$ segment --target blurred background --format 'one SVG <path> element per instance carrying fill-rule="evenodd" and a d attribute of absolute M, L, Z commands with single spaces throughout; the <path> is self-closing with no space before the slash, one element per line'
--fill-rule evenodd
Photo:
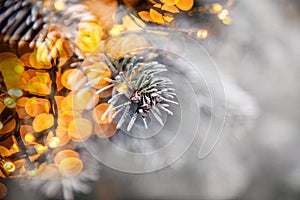
<path fill-rule="evenodd" d="M 300 199 L 300 158 L 298 154 L 300 143 L 300 111 L 299 107 L 300 97 L 300 81 L 299 77 L 300 69 L 299 61 L 300 57 L 300 2 L 296 0 L 287 1 L 281 0 L 250 1 L 244 0 L 236 0 L 230 10 L 232 20 L 230 25 L 217 28 L 216 36 L 208 39 L 202 43 L 216 64 L 221 73 L 230 84 L 224 86 L 231 106 L 226 122 L 223 134 L 217 146 L 209 156 L 202 160 L 198 159 L 198 146 L 194 145 L 174 164 L 161 170 L 150 173 L 140 174 L 133 174 L 120 172 L 101 165 L 99 180 L 91 184 L 92 192 L 86 195 L 76 194 L 74 199 L 217 199 L 257 199 L 288 200 Z M 31 193 L 22 189 L 22 187 L 13 182 L 8 185 L 9 190 L 6 199 L 45 199 L 41 194 Z"/>

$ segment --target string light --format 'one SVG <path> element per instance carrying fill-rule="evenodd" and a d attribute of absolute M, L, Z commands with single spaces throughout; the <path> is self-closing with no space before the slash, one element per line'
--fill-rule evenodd
<path fill-rule="evenodd" d="M 39 144 L 35 145 L 35 147 L 36 151 L 40 154 L 44 152 L 46 149 L 47 151 L 47 147 L 40 144 Z"/>
<path fill-rule="evenodd" d="M 35 141 L 35 137 L 30 133 L 26 134 L 24 138 L 26 142 L 31 143 Z"/>
<path fill-rule="evenodd" d="M 10 161 L 6 161 L 5 163 L 4 161 L 3 168 L 6 170 L 4 171 L 10 172 L 8 173 L 14 172 L 16 167 L 15 167 L 14 163 L 13 163 Z"/>
<path fill-rule="evenodd" d="M 53 139 L 52 137 L 48 144 L 50 146 L 48 147 L 54 148 L 58 146 L 60 141 L 61 140 L 57 137 L 53 137 Z"/>
<path fill-rule="evenodd" d="M 4 100 L 4 105 L 9 108 L 15 108 L 16 107 L 16 103 L 14 99 L 10 97 L 6 97 Z"/>
<path fill-rule="evenodd" d="M 210 10 L 211 13 L 215 14 L 219 12 L 223 9 L 222 5 L 221 5 L 217 3 L 213 4 L 212 3 L 212 8 Z"/>
<path fill-rule="evenodd" d="M 229 15 L 229 11 L 225 9 L 223 10 L 218 14 L 218 18 L 221 20 L 223 20 Z"/>
<path fill-rule="evenodd" d="M 205 30 L 200 29 L 197 33 L 197 37 L 201 39 L 204 39 L 208 37 L 208 32 L 209 31 Z"/>

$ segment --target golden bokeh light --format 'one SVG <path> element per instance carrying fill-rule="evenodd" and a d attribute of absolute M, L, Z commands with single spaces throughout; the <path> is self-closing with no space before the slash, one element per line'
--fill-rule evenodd
<path fill-rule="evenodd" d="M 65 9 L 65 5 L 64 2 L 60 1 L 61 0 L 56 0 L 54 4 L 54 6 L 56 10 L 60 11 L 64 9 Z"/>
<path fill-rule="evenodd" d="M 59 165 L 58 164 L 59 173 L 63 176 L 75 176 L 79 174 L 82 171 L 83 167 L 83 162 L 78 158 L 72 157 L 68 157 L 61 161 Z"/>
<path fill-rule="evenodd" d="M 78 28 L 78 34 L 76 35 L 75 42 L 76 44 L 83 53 L 89 53 L 93 51 L 98 45 L 101 42 L 103 33 L 102 26 L 102 25 L 99 21 L 95 20 L 90 20 L 92 21 L 83 21 L 79 23 Z"/>
<path fill-rule="evenodd" d="M 223 20 L 229 15 L 229 11 L 225 9 L 223 10 L 218 14 L 218 18 L 221 20 Z"/>
<path fill-rule="evenodd" d="M 204 29 L 200 29 L 199 31 L 198 29 L 197 36 L 198 38 L 203 39 L 207 38 L 208 36 L 208 31 Z"/>
<path fill-rule="evenodd" d="M 40 132 L 45 130 L 48 129 L 54 125 L 54 116 L 51 114 L 47 113 L 43 113 L 38 115 L 34 118 L 34 119 L 32 123 L 33 128 L 35 132 Z"/>
<path fill-rule="evenodd" d="M 96 106 L 93 112 L 93 119 L 99 124 L 105 124 L 109 123 L 113 120 L 112 117 L 112 116 L 115 112 L 112 105 L 107 103 L 103 103 Z"/>
<path fill-rule="evenodd" d="M 218 3 L 215 3 L 211 5 L 211 6 L 210 12 L 214 14 L 215 14 L 219 12 L 223 9 L 222 5 Z"/>
<path fill-rule="evenodd" d="M 50 141 L 48 143 L 49 147 L 52 148 L 57 148 L 55 147 L 59 146 L 60 140 L 58 137 L 52 137 Z"/>
<path fill-rule="evenodd" d="M 59 152 L 55 155 L 54 159 L 54 163 L 57 165 L 59 165 L 64 159 L 73 157 L 74 158 L 80 158 L 79 154 L 77 154 L 79 153 L 73 150 L 63 150 Z"/>
<path fill-rule="evenodd" d="M 68 125 L 68 127 L 67 131 L 70 138 L 71 139 L 76 142 L 82 141 L 88 139 L 92 133 L 92 129 L 93 127 L 92 123 L 88 120 L 84 118 L 75 118 L 75 119 L 71 121 Z"/>
<path fill-rule="evenodd" d="M 121 34 L 121 32 L 125 30 L 124 26 L 122 25 L 117 24 L 113 26 L 110 32 L 112 36 L 116 36 L 120 34 Z"/>
<path fill-rule="evenodd" d="M 5 161 L 3 164 L 3 167 L 5 170 L 6 171 L 9 173 L 10 173 L 14 172 L 16 168 L 13 162 L 9 161 Z"/>
<path fill-rule="evenodd" d="M 175 5 L 180 9 L 184 11 L 188 11 L 189 10 L 193 7 L 194 1 L 195 0 L 175 0 Z"/>

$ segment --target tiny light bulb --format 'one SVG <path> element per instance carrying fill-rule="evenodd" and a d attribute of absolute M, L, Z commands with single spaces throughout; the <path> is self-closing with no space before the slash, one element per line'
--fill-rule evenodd
<path fill-rule="evenodd" d="M 65 8 L 65 4 L 63 2 L 59 1 L 55 1 L 54 6 L 56 10 L 60 11 L 64 9 Z"/>
<path fill-rule="evenodd" d="M 40 144 L 36 144 L 38 145 L 35 145 L 36 151 L 39 153 L 43 153 L 47 148 L 47 147 Z"/>
<path fill-rule="evenodd" d="M 26 142 L 31 143 L 35 141 L 35 137 L 30 133 L 26 134 L 24 138 Z"/>
<path fill-rule="evenodd" d="M 218 18 L 221 20 L 223 20 L 229 15 L 229 11 L 224 9 L 225 10 L 223 10 L 218 14 Z"/>
<path fill-rule="evenodd" d="M 11 89 L 7 91 L 9 92 L 8 93 L 10 96 L 18 98 L 22 96 L 23 94 L 22 90 L 18 89 Z"/>
<path fill-rule="evenodd" d="M 14 163 L 10 162 L 11 161 L 7 161 L 3 164 L 3 168 L 6 169 L 4 170 L 10 173 L 15 171 L 15 167 Z"/>
<path fill-rule="evenodd" d="M 197 33 L 197 37 L 203 39 L 207 38 L 208 34 L 208 32 L 209 31 L 205 30 L 200 29 Z"/>
<path fill-rule="evenodd" d="M 16 107 L 16 103 L 14 99 L 10 97 L 6 97 L 4 100 L 4 105 L 9 108 L 15 108 Z"/>
<path fill-rule="evenodd" d="M 123 25 L 114 25 L 111 30 L 111 34 L 112 36 L 116 36 L 120 34 L 124 29 Z"/>
<path fill-rule="evenodd" d="M 215 4 L 212 4 L 211 13 L 216 13 L 220 12 L 223 8 L 221 7 L 223 6 L 217 3 L 213 3 Z"/>
<path fill-rule="evenodd" d="M 49 143 L 49 147 L 53 148 L 57 147 L 60 141 L 61 140 L 57 137 L 53 137 L 50 141 Z"/>

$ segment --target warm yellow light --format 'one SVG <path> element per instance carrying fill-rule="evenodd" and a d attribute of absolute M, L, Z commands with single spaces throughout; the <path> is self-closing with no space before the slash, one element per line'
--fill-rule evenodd
<path fill-rule="evenodd" d="M 0 131 L 3 127 L 3 124 L 0 120 Z"/>
<path fill-rule="evenodd" d="M 208 31 L 204 29 L 205 30 L 201 29 L 197 32 L 197 37 L 203 39 L 207 38 L 208 34 Z"/>
<path fill-rule="evenodd" d="M 12 149 L 16 150 L 17 152 L 19 149 L 19 148 L 15 142 L 12 147 Z"/>
<path fill-rule="evenodd" d="M 6 169 L 4 170 L 10 173 L 15 171 L 15 167 L 14 163 L 10 162 L 11 161 L 7 161 L 3 164 L 3 168 Z"/>
<path fill-rule="evenodd" d="M 37 152 L 39 153 L 43 153 L 47 148 L 47 147 L 40 144 L 37 144 L 35 147 Z"/>
<path fill-rule="evenodd" d="M 54 6 L 56 10 L 60 10 L 59 11 L 64 9 L 65 8 L 65 4 L 63 2 L 59 1 L 55 1 Z"/>
<path fill-rule="evenodd" d="M 111 34 L 112 36 L 116 36 L 120 34 L 124 29 L 123 25 L 114 25 L 111 30 Z"/>
<path fill-rule="evenodd" d="M 223 20 L 229 15 L 229 11 L 227 10 L 223 10 L 218 14 L 218 18 L 221 20 Z"/>
<path fill-rule="evenodd" d="M 231 24 L 231 20 L 232 21 L 230 16 L 227 16 L 222 22 L 227 25 Z"/>
<path fill-rule="evenodd" d="M 57 147 L 60 141 L 61 140 L 57 137 L 53 137 L 50 141 L 48 145 L 49 145 L 49 147 L 53 148 Z"/>
<path fill-rule="evenodd" d="M 22 74 L 24 71 L 24 67 L 21 65 L 17 65 L 14 67 L 14 71 L 18 73 L 18 74 Z"/>
<path fill-rule="evenodd" d="M 222 9 L 222 5 L 218 4 L 219 3 L 214 3 L 213 5 L 212 3 L 211 13 L 215 13 L 213 14 L 220 12 Z"/>
<path fill-rule="evenodd" d="M 24 139 L 25 139 L 26 142 L 31 143 L 35 141 L 35 137 L 30 133 L 29 133 L 27 134 L 26 134 Z"/>

